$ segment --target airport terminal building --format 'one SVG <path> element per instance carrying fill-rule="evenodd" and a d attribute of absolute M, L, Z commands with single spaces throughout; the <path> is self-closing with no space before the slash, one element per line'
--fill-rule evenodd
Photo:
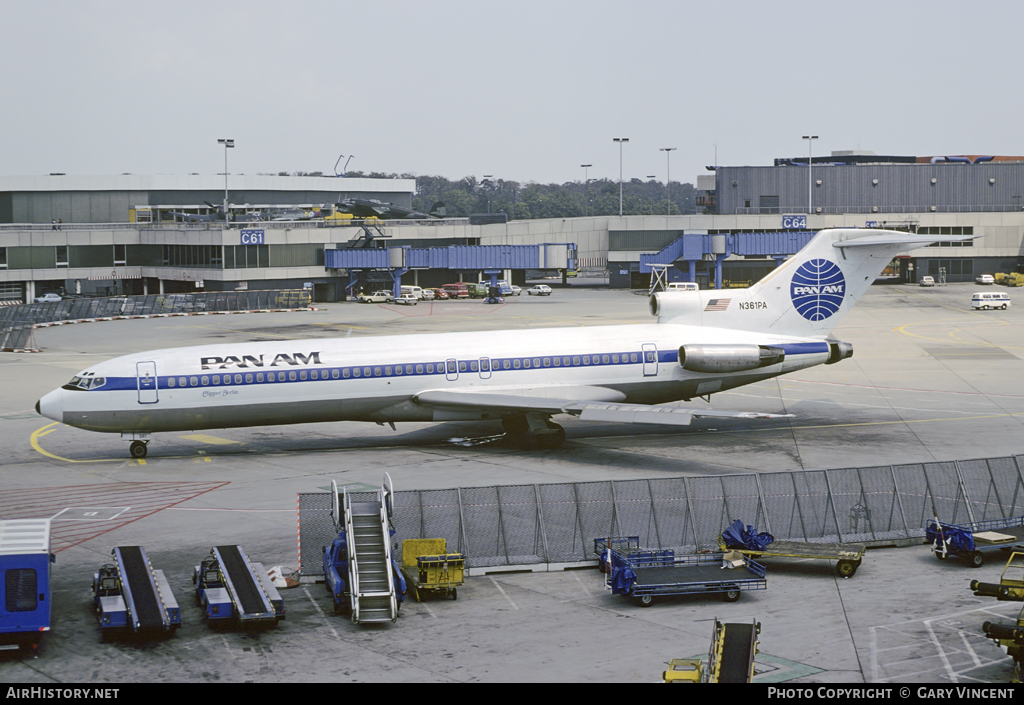
<path fill-rule="evenodd" d="M 311 288 L 315 301 L 342 301 L 357 287 L 390 288 L 394 267 L 363 264 L 368 247 L 427 252 L 401 271 L 402 283 L 436 286 L 452 281 L 477 281 L 485 271 L 484 258 L 451 259 L 462 264 L 432 265 L 449 260 L 429 255 L 465 247 L 498 252 L 519 246 L 567 247 L 578 270 L 606 278 L 611 287 L 648 288 L 652 264 L 662 265 L 668 281 L 696 281 L 705 287 L 742 286 L 759 279 L 802 244 L 804 235 L 827 227 L 880 227 L 976 236 L 972 242 L 916 249 L 895 261 L 891 275 L 912 283 L 926 274 L 947 282 L 970 281 L 979 274 L 1020 271 L 1024 249 L 1024 157 L 884 157 L 860 152 L 840 153 L 818 160 L 777 160 L 773 166 L 722 167 L 698 178 L 700 214 L 665 216 L 590 217 L 489 223 L 468 218 L 384 220 L 343 217 L 330 206 L 348 198 L 370 199 L 410 208 L 415 180 L 319 177 L 229 176 L 228 181 L 229 219 L 222 216 L 226 185 L 222 176 L 80 176 L 0 177 L 0 302 L 28 301 L 46 292 L 89 295 L 179 293 L 249 289 Z M 563 268 L 542 257 L 502 269 L 503 276 L 520 284 L 528 269 Z"/>

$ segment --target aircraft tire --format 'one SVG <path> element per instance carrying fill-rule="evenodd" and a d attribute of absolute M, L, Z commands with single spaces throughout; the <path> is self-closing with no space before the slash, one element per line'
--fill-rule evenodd
<path fill-rule="evenodd" d="M 524 436 L 529 430 L 529 423 L 524 414 L 517 414 L 508 416 L 502 418 L 502 426 L 507 435 L 512 436 Z"/>
<path fill-rule="evenodd" d="M 131 457 L 135 459 L 143 459 L 147 456 L 148 452 L 147 444 L 141 441 L 133 441 L 129 448 Z"/>

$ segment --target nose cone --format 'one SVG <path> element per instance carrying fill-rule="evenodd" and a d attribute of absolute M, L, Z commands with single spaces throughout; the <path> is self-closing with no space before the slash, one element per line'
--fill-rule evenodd
<path fill-rule="evenodd" d="M 59 422 L 63 422 L 63 415 L 62 390 L 57 389 L 43 396 L 36 404 L 36 410 L 40 415 Z"/>

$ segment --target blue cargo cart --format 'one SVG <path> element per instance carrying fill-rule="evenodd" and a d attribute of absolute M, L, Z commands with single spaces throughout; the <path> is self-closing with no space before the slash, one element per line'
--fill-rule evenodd
<path fill-rule="evenodd" d="M 51 565 L 55 558 L 50 552 L 50 519 L 20 519 L 16 520 L 0 520 L 0 575 L 4 576 L 0 584 L 0 650 L 27 648 L 37 648 L 42 635 L 51 628 Z"/>
<path fill-rule="evenodd" d="M 983 566 L 985 559 L 983 553 L 993 549 L 1012 550 L 1024 552 L 1024 516 L 980 521 L 960 525 L 933 520 L 928 523 L 925 530 L 926 539 L 937 558 L 943 560 L 952 555 L 966 559 L 971 567 L 977 568 Z"/>
<path fill-rule="evenodd" d="M 642 606 L 650 606 L 656 597 L 691 594 L 721 594 L 727 602 L 737 601 L 742 591 L 767 589 L 766 572 L 764 566 L 739 553 L 676 554 L 672 549 L 645 549 L 638 546 L 634 536 L 595 540 L 595 551 L 599 556 L 605 572 L 605 585 L 612 593 L 635 599 Z"/>

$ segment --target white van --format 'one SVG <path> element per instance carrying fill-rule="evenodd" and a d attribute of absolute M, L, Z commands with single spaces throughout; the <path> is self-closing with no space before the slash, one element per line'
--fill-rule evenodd
<path fill-rule="evenodd" d="M 1005 309 L 1011 305 L 1009 294 L 1000 292 L 987 293 L 973 293 L 971 304 L 973 309 Z"/>
<path fill-rule="evenodd" d="M 689 282 L 672 282 L 667 285 L 667 291 L 698 291 L 699 287 L 697 283 Z"/>
<path fill-rule="evenodd" d="M 413 286 L 401 285 L 401 294 L 411 294 L 418 300 L 423 300 L 424 296 L 422 288 L 418 286 Z"/>

